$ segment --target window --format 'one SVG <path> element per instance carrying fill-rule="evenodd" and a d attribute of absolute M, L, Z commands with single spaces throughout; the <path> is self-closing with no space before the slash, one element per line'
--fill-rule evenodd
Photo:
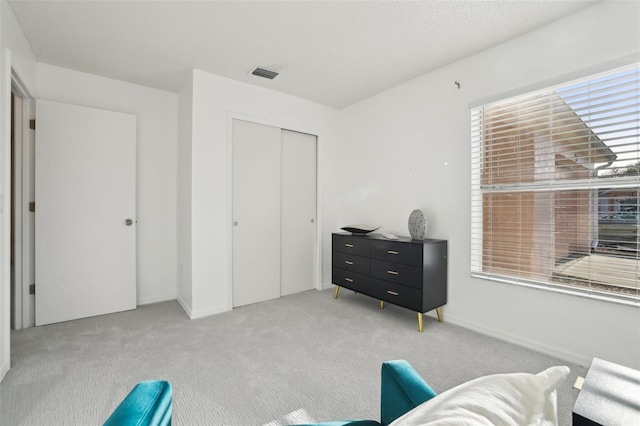
<path fill-rule="evenodd" d="M 471 109 L 472 169 L 472 245 L 471 274 L 478 277 L 581 293 L 591 296 L 636 304 L 640 301 L 639 227 L 640 222 L 640 63 L 635 66 Z"/>

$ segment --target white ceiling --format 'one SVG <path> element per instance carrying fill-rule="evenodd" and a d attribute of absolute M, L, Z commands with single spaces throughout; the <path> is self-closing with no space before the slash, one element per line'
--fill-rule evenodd
<path fill-rule="evenodd" d="M 337 108 L 341 108 L 425 73 L 486 49 L 592 5 L 596 1 L 511 1 L 233 1 L 34 1 L 12 0 L 10 3 L 38 61 L 147 86 L 178 92 L 189 70 L 195 68 L 236 80 L 269 88 Z M 256 65 L 280 71 L 281 75 L 271 82 L 247 73 Z"/>

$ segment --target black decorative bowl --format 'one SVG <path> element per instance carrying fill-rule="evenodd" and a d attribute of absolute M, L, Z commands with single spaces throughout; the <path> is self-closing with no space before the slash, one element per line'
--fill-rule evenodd
<path fill-rule="evenodd" d="M 365 235 L 376 230 L 380 228 L 380 226 L 375 227 L 356 225 L 352 226 L 347 226 L 340 228 L 343 230 L 351 233 L 357 235 Z"/>

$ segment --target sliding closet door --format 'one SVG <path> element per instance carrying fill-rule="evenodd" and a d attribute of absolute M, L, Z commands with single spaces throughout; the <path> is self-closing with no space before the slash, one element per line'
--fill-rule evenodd
<path fill-rule="evenodd" d="M 282 238 L 281 251 L 281 295 L 286 295 L 311 289 L 315 287 L 316 262 L 316 136 L 282 129 L 282 185 L 281 234 Z"/>
<path fill-rule="evenodd" d="M 281 129 L 239 120 L 233 120 L 233 165 L 232 180 L 233 200 L 232 204 L 233 214 L 232 261 L 233 285 L 233 306 L 236 307 L 280 297 L 281 181 Z"/>

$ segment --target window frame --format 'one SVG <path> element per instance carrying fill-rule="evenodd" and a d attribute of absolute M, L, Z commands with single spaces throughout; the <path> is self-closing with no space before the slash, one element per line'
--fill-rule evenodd
<path fill-rule="evenodd" d="M 609 188 L 631 188 L 636 191 L 640 191 L 640 175 L 632 176 L 617 176 L 605 179 L 594 176 L 578 179 L 568 179 L 551 182 L 520 182 L 509 184 L 502 183 L 491 185 L 482 182 L 482 173 L 485 161 L 484 126 L 484 108 L 509 102 L 516 102 L 522 98 L 540 93 L 559 90 L 581 82 L 592 80 L 628 69 L 635 69 L 636 86 L 635 90 L 636 114 L 640 113 L 637 107 L 640 102 L 640 63 L 620 68 L 614 69 L 580 79 L 543 88 L 523 94 L 484 104 L 470 107 L 471 137 L 471 246 L 470 273 L 472 277 L 487 280 L 569 294 L 640 307 L 640 269 L 636 269 L 635 294 L 622 294 L 585 287 L 560 283 L 552 281 L 553 269 L 549 270 L 548 280 L 540 280 L 485 271 L 484 248 L 485 243 L 483 210 L 485 206 L 484 195 L 502 193 L 546 192 L 558 195 L 559 191 L 582 190 L 596 191 Z M 597 207 L 595 212 L 590 212 L 590 221 L 598 220 Z M 636 158 L 640 158 L 640 149 L 636 148 Z M 640 268 L 640 257 L 636 254 L 636 260 Z M 635 138 L 640 134 L 638 129 Z M 598 204 L 597 192 L 595 200 Z M 554 197 L 554 208 L 556 202 Z"/>

